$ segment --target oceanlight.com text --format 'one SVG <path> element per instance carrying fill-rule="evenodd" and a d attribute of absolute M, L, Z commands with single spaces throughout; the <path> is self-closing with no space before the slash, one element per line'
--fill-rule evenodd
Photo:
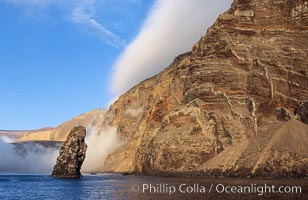
<path fill-rule="evenodd" d="M 176 193 L 191 194 L 197 194 L 195 193 L 204 194 L 216 193 L 221 194 L 225 193 L 234 194 L 254 194 L 260 196 L 267 194 L 288 194 L 292 193 L 297 194 L 302 194 L 303 192 L 301 186 L 279 186 L 267 184 L 261 184 L 239 185 L 213 184 L 204 185 L 199 183 L 189 184 L 185 184 L 185 183 L 177 185 L 172 185 L 165 183 L 154 184 L 148 183 L 150 184 L 146 184 L 134 185 L 130 187 L 133 192 L 139 192 L 151 194 L 159 194 L 157 193 L 171 195 Z"/>

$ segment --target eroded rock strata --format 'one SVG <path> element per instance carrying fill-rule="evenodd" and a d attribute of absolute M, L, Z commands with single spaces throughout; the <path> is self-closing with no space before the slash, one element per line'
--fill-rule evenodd
<path fill-rule="evenodd" d="M 74 127 L 68 135 L 66 141 L 62 144 L 57 161 L 56 165 L 54 167 L 52 174 L 52 176 L 56 177 L 67 178 L 80 178 L 81 176 L 80 170 L 86 155 L 87 146 L 85 142 L 86 131 L 84 127 L 82 126 L 77 126 L 79 127 Z"/>
<path fill-rule="evenodd" d="M 308 0 L 235 0 L 229 10 L 219 16 L 213 26 L 208 29 L 206 34 L 193 46 L 191 51 L 178 56 L 171 64 L 160 73 L 140 83 L 125 93 L 109 108 L 104 117 L 92 118 L 91 116 L 100 116 L 93 112 L 86 114 L 101 134 L 108 134 L 108 126 L 117 127 L 117 135 L 123 145 L 109 154 L 105 160 L 97 161 L 102 163 L 101 172 L 145 173 L 150 174 L 188 174 L 221 176 L 308 177 L 308 170 L 308 67 Z M 57 173 L 61 175 L 70 174 L 81 176 L 76 167 L 68 168 L 60 163 L 75 163 L 69 166 L 78 166 L 77 153 L 69 153 L 67 143 L 62 149 L 63 154 L 55 167 Z M 59 133 L 47 135 L 51 141 L 55 138 L 63 140 L 67 137 L 66 130 L 71 123 L 65 123 L 57 128 Z M 66 141 L 73 141 L 69 135 Z M 86 146 L 82 146 L 84 154 Z"/>
<path fill-rule="evenodd" d="M 272 176 L 283 176 L 288 175 L 307 176 L 307 140 L 308 134 L 307 123 L 308 77 L 308 2 L 304 0 L 235 0 L 230 9 L 221 15 L 203 37 L 193 46 L 192 51 L 181 55 L 174 59 L 171 65 L 158 74 L 140 83 L 121 96 L 110 108 L 106 114 L 101 129 L 103 134 L 105 124 L 117 127 L 117 136 L 126 142 L 121 148 L 110 154 L 104 162 L 102 171 L 152 173 L 183 173 L 198 172 L 206 174 L 244 175 L 249 174 Z M 127 110 L 139 110 L 138 115 L 128 115 Z M 288 122 L 290 127 L 299 127 L 300 131 L 284 128 Z M 295 144 L 299 144 L 302 148 L 298 150 Z"/>

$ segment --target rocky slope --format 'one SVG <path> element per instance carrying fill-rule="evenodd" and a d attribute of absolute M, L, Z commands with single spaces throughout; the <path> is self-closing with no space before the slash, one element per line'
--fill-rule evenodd
<path fill-rule="evenodd" d="M 307 134 L 308 126 L 294 119 L 290 119 L 287 123 L 281 122 L 273 123 L 270 129 L 263 133 L 253 136 L 248 140 L 243 141 L 240 145 L 230 147 L 199 167 L 197 171 L 204 172 L 209 175 L 240 176 L 252 176 L 275 177 L 303 177 L 308 175 L 308 147 L 307 149 L 308 139 Z"/>
<path fill-rule="evenodd" d="M 25 130 L 0 130 L 0 137 L 2 136 L 14 139 L 14 140 L 23 136 L 29 133 L 31 131 Z"/>
<path fill-rule="evenodd" d="M 66 141 L 62 144 L 56 164 L 53 169 L 52 176 L 56 177 L 65 178 L 80 178 L 81 176 L 80 170 L 86 155 L 87 146 L 85 142 L 86 131 L 85 127 L 81 126 L 77 126 L 79 127 L 74 127 L 68 135 Z"/>
<path fill-rule="evenodd" d="M 97 123 L 101 123 L 105 111 L 100 109 L 98 109 L 80 115 L 71 119 L 67 121 L 55 128 L 48 128 L 30 131 L 20 137 L 18 137 L 17 141 L 19 142 L 32 141 L 65 141 L 68 134 L 73 127 L 78 126 L 84 126 L 86 127 L 94 125 L 94 127 Z"/>
<path fill-rule="evenodd" d="M 174 59 L 170 66 L 157 75 L 142 82 L 125 93 L 110 107 L 100 128 L 103 135 L 106 125 L 117 127 L 117 135 L 125 142 L 122 147 L 110 154 L 105 161 L 102 171 L 156 173 L 182 173 L 196 171 L 212 173 L 214 169 L 218 172 L 238 173 L 242 169 L 243 173 L 265 173 L 263 169 L 276 172 L 281 175 L 293 172 L 292 166 L 296 166 L 300 175 L 305 174 L 307 167 L 307 139 L 308 135 L 307 122 L 308 78 L 308 0 L 235 0 L 230 9 L 221 15 L 203 37 L 193 46 L 192 51 L 181 55 Z M 289 123 L 298 129 L 288 130 Z M 299 142 L 300 148 L 293 144 Z"/>

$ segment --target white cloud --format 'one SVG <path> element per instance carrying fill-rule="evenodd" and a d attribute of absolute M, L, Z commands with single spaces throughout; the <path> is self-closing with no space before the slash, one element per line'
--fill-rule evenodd
<path fill-rule="evenodd" d="M 144 79 L 153 75 L 160 71 L 171 63 L 172 59 L 179 54 L 189 51 L 194 43 L 205 33 L 207 28 L 214 22 L 218 15 L 230 7 L 232 0 L 222 0 L 218 1 L 208 0 L 156 0 L 141 30 L 137 36 L 127 47 L 123 53 L 119 58 L 113 67 L 112 82 L 111 90 L 114 94 L 118 94 L 122 93 Z"/>
<path fill-rule="evenodd" d="M 122 39 L 118 36 L 109 30 L 105 28 L 102 24 L 98 23 L 93 17 L 95 10 L 94 3 L 95 5 L 95 0 L 88 0 L 84 1 L 81 1 L 74 9 L 71 15 L 71 20 L 76 23 L 79 24 L 84 25 L 90 33 L 102 41 L 112 46 L 116 47 L 120 47 L 125 45 L 125 40 Z"/>
<path fill-rule="evenodd" d="M 4 2 L 9 3 L 22 8 L 31 16 L 31 15 L 35 14 L 35 18 L 40 21 L 39 17 L 44 18 L 45 13 L 43 9 L 52 6 L 60 7 L 66 12 L 66 16 L 70 16 L 70 20 L 74 23 L 80 25 L 83 29 L 87 31 L 88 34 L 96 38 L 109 45 L 116 47 L 120 47 L 125 45 L 125 41 L 114 33 L 106 28 L 100 23 L 95 19 L 96 0 L 69 0 L 65 1 L 59 0 L 0 0 L 0 2 Z M 136 4 L 136 0 L 130 0 L 126 2 L 132 1 Z M 39 12 L 42 15 L 38 15 Z"/>

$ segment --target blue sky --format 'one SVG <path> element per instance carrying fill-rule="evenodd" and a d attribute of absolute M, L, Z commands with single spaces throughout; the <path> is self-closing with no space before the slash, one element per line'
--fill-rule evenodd
<path fill-rule="evenodd" d="M 0 77 L 0 129 L 30 129 L 56 125 L 72 117 L 99 107 L 105 107 L 110 97 L 108 90 L 109 77 L 111 72 L 111 66 L 119 54 L 124 48 L 124 44 L 118 44 L 102 33 L 96 32 L 83 24 L 79 24 L 71 19 L 76 5 L 43 5 L 18 4 L 0 1 Z M 119 4 L 112 4 L 112 0 L 95 6 L 95 18 L 109 30 L 127 43 L 131 40 L 140 28 L 141 24 L 153 2 L 149 1 L 143 2 L 123 1 Z"/>
<path fill-rule="evenodd" d="M 205 33 L 206 29 L 222 11 L 229 7 L 231 1 L 227 0 L 214 4 L 207 0 L 171 0 L 167 1 L 159 0 L 86 0 L 0 0 L 0 125 L 0 129 L 32 129 L 44 127 L 55 126 L 73 117 L 96 108 L 107 108 L 110 101 L 143 79 L 156 73 L 165 67 L 177 54 L 190 50 L 191 46 Z M 202 12 L 208 10 L 208 14 L 193 15 L 196 8 Z M 186 17 L 185 12 L 193 16 Z M 175 33 L 182 30 L 182 34 Z M 161 49 L 170 49 L 165 52 Z M 171 27 L 173 20 L 175 25 Z M 186 30 L 190 26 L 191 31 Z M 168 30 L 165 34 L 162 30 Z M 143 53 L 148 51 L 153 53 Z"/>

